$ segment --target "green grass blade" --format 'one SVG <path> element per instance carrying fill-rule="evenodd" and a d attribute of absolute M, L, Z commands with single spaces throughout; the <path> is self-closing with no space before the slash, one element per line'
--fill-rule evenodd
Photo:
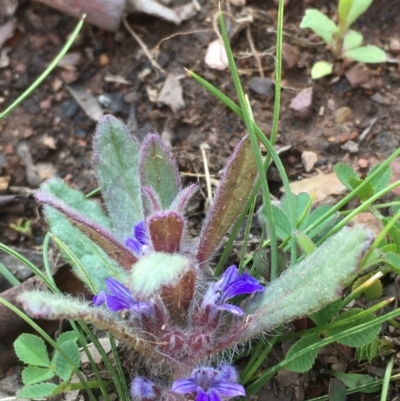
<path fill-rule="evenodd" d="M 61 59 L 68 51 L 75 40 L 81 29 L 83 25 L 84 21 L 84 16 L 78 23 L 74 30 L 69 37 L 67 41 L 61 50 L 41 75 L 35 80 L 31 86 L 8 107 L 0 114 L 0 120 L 4 118 L 20 104 L 40 85 L 53 70 L 57 65 Z"/>
<path fill-rule="evenodd" d="M 16 286 L 20 284 L 20 282 L 8 269 L 4 264 L 0 262 L 0 275 L 2 275 L 12 286 Z"/>

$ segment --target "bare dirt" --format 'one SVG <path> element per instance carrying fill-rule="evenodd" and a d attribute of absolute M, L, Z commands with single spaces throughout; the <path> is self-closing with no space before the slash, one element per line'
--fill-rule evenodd
<path fill-rule="evenodd" d="M 89 25 L 85 26 L 70 52 L 75 55 L 62 67 L 58 67 L 24 103 L 0 123 L 0 241 L 8 245 L 40 252 L 46 229 L 46 225 L 32 196 L 33 192 L 44 179 L 56 175 L 73 187 L 88 192 L 97 187 L 91 164 L 91 140 L 96 124 L 82 109 L 68 91 L 67 85 L 79 86 L 99 100 L 103 111 L 117 116 L 126 122 L 140 140 L 147 132 L 156 131 L 170 144 L 186 182 L 199 181 L 203 190 L 189 212 L 192 226 L 197 227 L 203 218 L 206 195 L 203 160 L 200 145 L 208 144 L 206 154 L 212 178 L 216 180 L 234 146 L 245 133 L 244 123 L 185 73 L 184 68 L 195 71 L 236 101 L 235 91 L 229 72 L 210 69 L 203 61 L 207 47 L 216 37 L 212 24 L 218 9 L 216 1 L 200 1 L 202 8 L 195 16 L 178 27 L 164 21 L 144 15 L 131 15 L 127 21 L 145 43 L 165 72 L 157 72 L 131 35 L 122 25 L 117 33 L 109 33 Z M 355 86 L 343 75 L 312 81 L 309 74 L 312 64 L 323 57 L 330 58 L 329 53 L 319 39 L 300 29 L 299 25 L 307 4 L 333 16 L 337 1 L 322 0 L 289 1 L 286 8 L 284 28 L 284 59 L 281 116 L 276 146 L 288 148 L 281 156 L 292 182 L 319 172 L 328 173 L 339 160 L 349 163 L 364 175 L 371 166 L 383 160 L 399 146 L 400 106 L 397 100 L 400 94 L 400 73 L 397 62 L 362 67 L 353 74 Z M 0 99 L 2 110 L 35 80 L 61 48 L 76 23 L 74 19 L 31 1 L 21 1 L 15 13 L 16 27 L 13 34 L 3 46 L 1 61 L 6 58 L 0 69 Z M 270 136 L 273 111 L 274 50 L 277 8 L 273 1 L 248 0 L 245 8 L 230 6 L 228 13 L 234 18 L 253 16 L 253 20 L 231 40 L 244 88 L 248 92 L 256 121 L 266 135 Z M 400 3 L 396 0 L 379 0 L 357 22 L 355 28 L 364 34 L 365 43 L 374 44 L 388 51 L 394 60 L 398 55 L 395 44 L 400 41 Z M 327 388 L 327 378 L 316 373 L 305 379 L 298 376 L 287 378 L 282 374 L 272 389 L 263 395 L 269 399 L 295 399 L 299 401 L 322 394 Z M 155 100 L 169 74 L 178 76 L 185 104 L 179 111 Z M 302 118 L 291 110 L 290 103 L 299 92 L 312 87 L 313 101 L 306 118 Z M 306 172 L 301 156 L 304 151 L 314 152 L 319 160 Z M 275 194 L 279 196 L 280 179 L 272 166 L 268 179 Z M 334 349 L 335 361 L 347 360 L 348 367 L 353 359 L 348 350 Z M 264 91 L 252 79 L 266 77 Z M 331 367 L 332 363 L 321 355 L 319 366 Z"/>

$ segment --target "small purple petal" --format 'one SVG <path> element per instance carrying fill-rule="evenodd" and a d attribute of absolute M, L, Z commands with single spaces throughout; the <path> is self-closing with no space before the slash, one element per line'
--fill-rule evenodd
<path fill-rule="evenodd" d="M 246 394 L 243 386 L 235 383 L 224 382 L 220 381 L 222 382 L 218 382 L 214 383 L 213 387 L 215 391 L 224 396 L 231 397 L 239 396 L 240 395 L 245 396 Z"/>
<path fill-rule="evenodd" d="M 259 291 L 261 291 L 265 288 L 259 284 L 257 280 L 251 276 L 245 273 L 240 276 L 236 281 L 230 283 L 225 289 L 224 295 L 224 299 L 227 300 L 239 295 L 250 294 Z"/>
<path fill-rule="evenodd" d="M 172 386 L 171 391 L 181 394 L 189 393 L 197 391 L 198 389 L 197 385 L 194 383 L 194 379 L 192 378 L 188 378 L 190 379 L 181 379 L 174 382 Z"/>
<path fill-rule="evenodd" d="M 238 373 L 234 367 L 226 363 L 223 363 L 219 368 L 219 372 L 218 376 L 219 380 L 224 381 L 233 382 L 231 383 L 236 383 L 239 379 Z"/>
<path fill-rule="evenodd" d="M 101 306 L 104 302 L 105 304 L 106 300 L 107 294 L 103 291 L 101 291 L 101 292 L 94 296 L 92 300 L 94 306 Z"/>
<path fill-rule="evenodd" d="M 158 398 L 156 393 L 154 389 L 155 385 L 151 380 L 141 377 L 137 377 L 132 381 L 130 391 L 134 399 L 139 400 L 154 400 Z"/>
<path fill-rule="evenodd" d="M 142 246 L 140 242 L 135 238 L 131 237 L 128 237 L 125 241 L 125 246 L 136 256 L 140 255 L 141 254 Z"/>
<path fill-rule="evenodd" d="M 218 394 L 212 391 L 206 393 L 201 390 L 199 390 L 195 401 L 221 401 L 221 399 L 218 395 Z"/>
<path fill-rule="evenodd" d="M 221 305 L 215 305 L 218 310 L 224 310 L 236 315 L 241 316 L 243 315 L 243 310 L 240 308 L 234 305 L 227 304 L 223 304 Z"/>
<path fill-rule="evenodd" d="M 148 237 L 147 230 L 146 226 L 145 221 L 141 221 L 135 225 L 133 229 L 134 235 L 134 236 L 141 245 L 145 245 L 148 244 Z"/>

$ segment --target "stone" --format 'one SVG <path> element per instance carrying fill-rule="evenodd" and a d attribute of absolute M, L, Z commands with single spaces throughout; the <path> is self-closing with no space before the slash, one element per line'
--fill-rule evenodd
<path fill-rule="evenodd" d="M 351 109 L 348 107 L 339 107 L 335 112 L 335 122 L 337 123 L 341 123 L 349 121 L 351 117 L 352 113 Z"/>
<path fill-rule="evenodd" d="M 269 78 L 261 77 L 252 77 L 249 81 L 249 86 L 252 91 L 257 94 L 261 97 L 267 99 L 274 99 L 275 84 L 273 80 Z"/>
<path fill-rule="evenodd" d="M 314 166 L 318 160 L 318 156 L 315 152 L 309 151 L 304 151 L 301 155 L 301 159 L 306 172 L 310 172 L 314 167 Z"/>
<path fill-rule="evenodd" d="M 292 100 L 290 104 L 290 108 L 294 113 L 297 117 L 303 120 L 307 120 L 311 118 L 313 109 L 313 91 L 312 86 L 308 88 L 304 89 L 295 96 Z"/>

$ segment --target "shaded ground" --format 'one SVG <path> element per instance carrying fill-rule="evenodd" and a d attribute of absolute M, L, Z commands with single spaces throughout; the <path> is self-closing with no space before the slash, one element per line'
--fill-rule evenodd
<path fill-rule="evenodd" d="M 18 247 L 40 250 L 46 226 L 31 195 L 43 179 L 53 175 L 59 176 L 75 188 L 88 192 L 97 187 L 91 167 L 91 137 L 96 125 L 73 99 L 65 85 L 79 86 L 101 101 L 103 110 L 122 118 L 140 139 L 149 131 L 158 131 L 171 146 L 187 181 L 198 180 L 205 192 L 190 206 L 189 217 L 194 230 L 199 224 L 203 216 L 206 195 L 203 160 L 199 145 L 208 143 L 207 158 L 212 178 L 216 180 L 235 144 L 246 133 L 240 120 L 184 73 L 184 67 L 197 72 L 234 99 L 234 88 L 228 71 L 211 70 L 203 61 L 208 43 L 216 38 L 211 22 L 217 10 L 217 1 L 203 2 L 201 12 L 179 27 L 142 15 L 129 17 L 129 23 L 150 49 L 158 48 L 157 61 L 168 74 L 177 75 L 182 88 L 185 106 L 177 111 L 154 100 L 165 82 L 166 74 L 155 72 L 137 44 L 122 26 L 117 34 L 108 33 L 91 26 L 85 26 L 71 52 L 76 56 L 63 67 L 58 67 L 25 103 L 0 123 L 0 195 L 15 195 L 15 199 L 3 198 L 0 207 L 0 241 Z M 291 146 L 281 155 L 292 182 L 319 172 L 331 172 L 333 164 L 341 160 L 351 164 L 364 173 L 371 166 L 384 159 L 399 145 L 400 107 L 398 103 L 400 75 L 397 64 L 378 65 L 359 70 L 356 77 L 364 79 L 363 85 L 352 88 L 346 77 L 327 78 L 314 83 L 309 77 L 309 69 L 316 60 L 327 56 L 326 49 L 298 27 L 305 9 L 303 2 L 291 0 L 286 8 L 285 25 L 285 53 L 281 117 L 277 147 Z M 25 89 L 43 70 L 65 42 L 77 21 L 48 8 L 26 1 L 21 3 L 15 14 L 17 26 L 11 39 L 6 42 L 9 60 L 0 71 L 0 94 L 3 109 Z M 249 94 L 256 121 L 266 134 L 270 134 L 273 109 L 272 87 L 257 95 L 251 88 L 251 79 L 260 76 L 261 72 L 250 46 L 252 40 L 259 57 L 265 78 L 273 78 L 276 8 L 273 1 L 260 2 L 255 0 L 247 2 L 247 7 L 230 7 L 234 17 L 253 15 L 253 20 L 250 24 L 251 42 L 245 28 L 232 41 L 243 84 Z M 393 0 L 376 1 L 355 27 L 362 32 L 366 43 L 389 49 L 392 40 L 400 40 L 400 3 Z M 281 399 L 301 399 L 316 396 L 326 389 L 327 382 L 324 378 L 309 386 L 296 376 L 277 381 L 274 393 Z M 290 110 L 290 102 L 302 89 L 313 87 L 314 98 L 310 117 L 303 121 Z M 305 171 L 301 156 L 304 151 L 313 151 L 319 160 L 309 172 Z M 312 6 L 333 15 L 336 1 L 309 1 Z M 272 167 L 269 178 L 274 193 L 279 196 L 280 179 Z M 350 140 L 359 146 L 355 153 L 341 148 Z M 369 125 L 370 130 L 359 144 L 360 136 Z M 20 233 L 27 221 L 29 231 Z M 268 400 L 274 399 L 268 391 Z"/>

